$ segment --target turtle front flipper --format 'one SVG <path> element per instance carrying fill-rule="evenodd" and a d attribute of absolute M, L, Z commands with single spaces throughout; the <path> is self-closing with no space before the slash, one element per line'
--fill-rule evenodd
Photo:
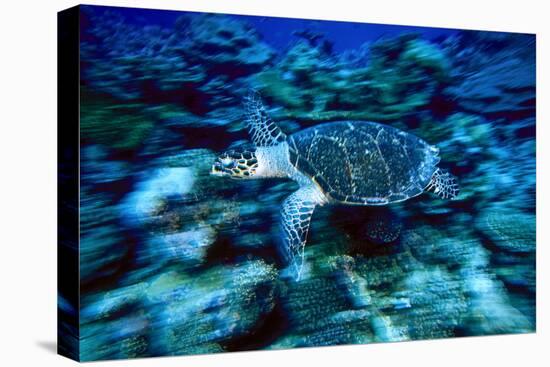
<path fill-rule="evenodd" d="M 281 213 L 281 222 L 284 238 L 284 253 L 293 270 L 293 274 L 296 280 L 300 280 L 302 273 L 304 258 L 304 250 L 311 219 L 315 206 L 323 203 L 323 196 L 314 186 L 304 186 L 292 194 L 284 201 Z"/>
<path fill-rule="evenodd" d="M 245 113 L 247 127 L 252 140 L 255 145 L 259 147 L 266 146 L 274 146 L 286 140 L 286 136 L 282 131 L 269 117 L 266 112 L 265 108 L 262 103 L 260 94 L 254 90 L 250 90 L 243 102 Z"/>
<path fill-rule="evenodd" d="M 440 169 L 436 169 L 432 176 L 431 180 L 425 190 L 428 191 L 432 191 L 436 194 L 442 199 L 455 199 L 459 192 L 459 188 L 456 177 L 452 175 L 446 171 Z"/>

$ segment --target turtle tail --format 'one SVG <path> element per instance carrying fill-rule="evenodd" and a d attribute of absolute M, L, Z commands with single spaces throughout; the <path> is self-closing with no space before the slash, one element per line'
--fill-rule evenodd
<path fill-rule="evenodd" d="M 426 186 L 426 191 L 432 191 L 442 199 L 455 199 L 459 192 L 459 186 L 457 182 L 457 178 L 448 172 L 438 168 L 433 174 L 431 179 L 427 187 Z"/>

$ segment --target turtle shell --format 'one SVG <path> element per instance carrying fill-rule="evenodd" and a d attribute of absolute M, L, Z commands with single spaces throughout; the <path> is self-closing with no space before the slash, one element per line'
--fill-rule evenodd
<path fill-rule="evenodd" d="M 439 161 L 437 148 L 414 135 L 389 126 L 373 122 L 359 121 L 348 122 L 344 121 L 321 124 L 301 131 L 288 137 L 288 141 L 291 164 L 298 170 L 308 176 L 319 185 L 329 199 L 347 204 L 368 205 L 383 205 L 404 200 L 419 195 L 429 183 Z"/>

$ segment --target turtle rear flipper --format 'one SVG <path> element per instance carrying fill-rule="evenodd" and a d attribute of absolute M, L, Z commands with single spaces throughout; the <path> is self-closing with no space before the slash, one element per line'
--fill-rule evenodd
<path fill-rule="evenodd" d="M 444 170 L 438 169 L 433 173 L 431 180 L 425 190 L 428 191 L 432 191 L 442 199 L 452 199 L 456 198 L 459 192 L 459 188 L 456 177 L 452 175 L 448 172 Z"/>

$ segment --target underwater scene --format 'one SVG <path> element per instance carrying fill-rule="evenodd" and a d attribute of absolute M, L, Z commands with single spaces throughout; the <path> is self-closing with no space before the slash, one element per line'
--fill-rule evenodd
<path fill-rule="evenodd" d="M 91 360 L 289 348 L 532 332 L 536 331 L 536 219 L 535 35 L 342 22 L 87 6 L 80 6 L 80 300 L 78 312 L 61 299 L 62 311 L 80 313 L 80 359 Z"/>

